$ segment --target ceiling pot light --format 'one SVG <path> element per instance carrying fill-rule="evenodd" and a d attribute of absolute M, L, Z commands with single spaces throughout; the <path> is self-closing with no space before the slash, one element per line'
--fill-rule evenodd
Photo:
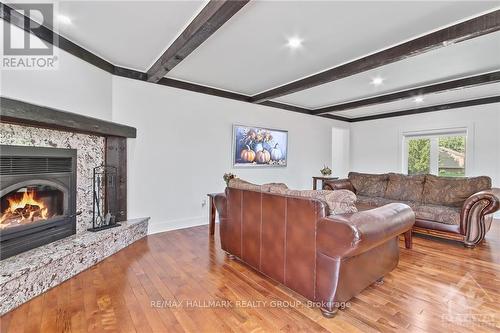
<path fill-rule="evenodd" d="M 425 99 L 421 96 L 417 96 L 417 98 L 416 96 L 414 100 L 415 102 L 416 103 L 422 103 L 424 100 Z"/>
<path fill-rule="evenodd" d="M 384 79 L 380 77 L 374 77 L 376 78 L 372 78 L 371 84 L 375 86 L 381 85 L 383 83 Z"/>
<path fill-rule="evenodd" d="M 68 25 L 72 23 L 72 20 L 67 16 L 60 14 L 58 16 L 57 14 L 57 19 L 60 23 Z"/>
<path fill-rule="evenodd" d="M 297 37 L 290 37 L 292 38 L 288 38 L 287 46 L 292 49 L 296 49 L 301 47 L 302 45 L 303 40 L 301 38 Z"/>

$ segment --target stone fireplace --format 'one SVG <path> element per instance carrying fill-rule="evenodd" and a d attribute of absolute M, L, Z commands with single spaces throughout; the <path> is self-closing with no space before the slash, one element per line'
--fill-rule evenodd
<path fill-rule="evenodd" d="M 127 220 L 127 182 L 126 139 L 136 137 L 136 128 L 6 98 L 0 97 L 1 114 L 0 119 L 0 273 L 0 316 L 36 296 L 68 279 L 143 237 L 147 234 L 149 217 Z M 86 231 L 92 226 L 93 208 L 93 168 L 102 165 L 112 166 L 117 169 L 115 205 L 117 204 L 116 220 L 121 226 L 97 232 Z"/>
<path fill-rule="evenodd" d="M 92 223 L 92 172 L 94 167 L 105 164 L 105 138 L 101 136 L 64 131 L 42 128 L 18 125 L 14 124 L 0 123 L 0 130 L 2 134 L 0 137 L 0 145 L 5 146 L 20 146 L 38 148 L 47 148 L 65 150 L 73 150 L 76 154 L 74 158 L 76 170 L 76 180 L 74 183 L 76 187 L 76 206 L 73 213 L 79 212 L 80 213 L 75 220 L 75 232 L 80 233 L 91 227 Z M 2 147 L 1 155 L 7 154 Z"/>
<path fill-rule="evenodd" d="M 0 149 L 1 153 L 0 162 L 0 259 L 4 259 L 17 254 L 71 235 L 76 232 L 76 150 L 71 149 L 2 145 Z"/>

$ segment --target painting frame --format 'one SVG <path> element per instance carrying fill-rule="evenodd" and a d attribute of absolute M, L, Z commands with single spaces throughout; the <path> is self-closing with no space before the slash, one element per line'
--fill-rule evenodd
<path fill-rule="evenodd" d="M 232 129 L 232 168 L 285 168 L 288 164 L 288 155 L 289 151 L 288 146 L 288 131 L 286 130 L 266 127 L 258 125 L 249 125 L 233 124 Z M 244 146 L 253 150 L 254 157 L 259 157 L 260 163 L 255 158 L 253 162 L 245 161 L 241 159 L 242 144 L 240 141 L 242 138 L 242 133 L 252 130 L 256 133 L 260 131 L 271 135 L 271 141 L 263 142 L 263 150 L 268 152 L 264 155 L 269 155 L 269 162 L 262 162 L 262 154 L 258 155 L 255 146 L 250 147 L 247 145 Z M 270 160 L 270 156 L 277 157 L 280 151 L 282 158 L 278 160 L 274 158 Z"/>

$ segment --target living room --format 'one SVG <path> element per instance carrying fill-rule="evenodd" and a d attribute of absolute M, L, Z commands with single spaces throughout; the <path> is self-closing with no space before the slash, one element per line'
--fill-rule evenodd
<path fill-rule="evenodd" d="M 18 1 L 1 5 L 3 37 L 0 93 L 2 170 L 1 177 L 1 332 L 116 332 L 331 331 L 494 332 L 500 327 L 499 283 L 500 265 L 500 5 L 499 1 L 162 1 Z"/>

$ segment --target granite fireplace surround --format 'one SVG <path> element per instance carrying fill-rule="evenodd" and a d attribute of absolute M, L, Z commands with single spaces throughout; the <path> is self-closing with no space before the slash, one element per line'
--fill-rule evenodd
<path fill-rule="evenodd" d="M 94 233 L 86 230 L 92 225 L 92 175 L 93 167 L 104 164 L 105 158 L 105 138 L 102 136 L 4 123 L 0 123 L 0 144 L 60 148 L 68 148 L 77 149 L 77 210 L 83 213 L 77 217 L 76 226 L 76 234 L 43 246 L 30 250 L 0 261 L 0 316 L 5 313 L 59 284 L 136 241 L 146 236 L 149 217 L 121 222 L 122 226 Z"/>

